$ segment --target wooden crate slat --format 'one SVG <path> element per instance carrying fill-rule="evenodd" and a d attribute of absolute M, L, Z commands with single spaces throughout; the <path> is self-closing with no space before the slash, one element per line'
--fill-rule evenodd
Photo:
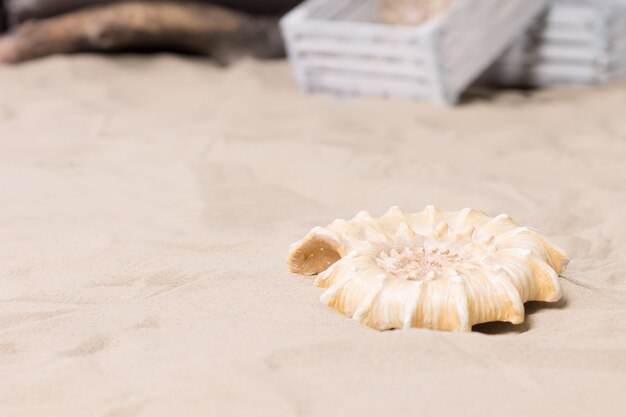
<path fill-rule="evenodd" d="M 417 60 L 423 57 L 423 51 L 419 48 L 413 45 L 399 44 L 393 45 L 351 40 L 350 41 L 338 42 L 331 40 L 323 40 L 307 38 L 296 41 L 295 48 L 297 49 L 296 58 L 301 54 L 313 53 L 317 52 L 331 54 L 344 54 L 347 56 L 353 56 L 368 57 L 384 59 L 388 58 L 407 59 L 413 59 Z"/>
<path fill-rule="evenodd" d="M 410 28 L 399 26 L 389 26 L 378 24 L 370 24 L 363 22 L 346 21 L 341 23 L 317 20 L 309 20 L 301 24 L 293 23 L 282 25 L 284 31 L 288 42 L 292 39 L 302 36 L 326 38 L 331 37 L 339 39 L 356 39 L 368 41 L 418 42 L 421 38 L 420 34 Z"/>
<path fill-rule="evenodd" d="M 417 83 L 400 82 L 396 80 L 383 78 L 381 79 L 355 76 L 355 74 L 345 74 L 334 72 L 327 72 L 314 75 L 311 80 L 310 88 L 314 90 L 325 90 L 334 91 L 348 95 L 359 95 L 365 92 L 369 95 L 402 97 L 409 98 L 424 98 L 428 97 L 428 90 L 423 84 Z"/>
<path fill-rule="evenodd" d="M 303 66 L 308 69 L 314 68 L 335 69 L 340 71 L 357 69 L 363 72 L 388 74 L 394 76 L 400 76 L 421 79 L 427 79 L 428 75 L 427 71 L 423 64 L 419 61 L 404 60 L 388 61 L 376 59 L 376 60 L 364 58 L 341 55 L 334 55 L 313 54 L 300 57 Z"/>
<path fill-rule="evenodd" d="M 592 62 L 596 61 L 604 55 L 598 49 L 588 44 L 566 44 L 558 42 L 543 42 L 535 46 L 527 47 L 523 45 L 519 45 L 509 50 L 506 55 L 502 60 L 507 62 L 516 61 L 536 62 L 562 59 L 565 60 L 583 62 Z"/>

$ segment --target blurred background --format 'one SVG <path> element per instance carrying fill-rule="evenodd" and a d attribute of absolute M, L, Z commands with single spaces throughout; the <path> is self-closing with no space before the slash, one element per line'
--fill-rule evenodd
<path fill-rule="evenodd" d="M 245 56 L 267 59 L 284 57 L 288 52 L 294 76 L 303 91 L 328 93 L 340 97 L 369 95 L 424 100 L 439 104 L 454 104 L 470 85 L 532 87 L 568 84 L 573 85 L 603 84 L 626 75 L 626 3 L 622 0 L 512 0 L 505 2 L 494 0 L 309 0 L 303 3 L 295 0 L 248 1 L 242 0 L 199 1 L 155 0 L 115 1 L 81 0 L 3 0 L 2 5 L 2 26 L 6 34 L 0 38 L 0 62 L 17 63 L 49 55 L 85 52 L 173 52 L 205 56 L 221 65 L 228 65 Z"/>

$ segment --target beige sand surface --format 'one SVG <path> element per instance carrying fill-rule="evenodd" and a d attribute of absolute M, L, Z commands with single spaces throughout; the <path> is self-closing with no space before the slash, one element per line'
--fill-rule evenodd
<path fill-rule="evenodd" d="M 113 58 L 84 56 L 52 58 L 14 68 L 0 68 L 0 417 L 305 416 L 624 416 L 626 394 L 626 84 L 597 89 L 541 92 L 527 98 L 516 92 L 475 100 L 458 109 L 438 109 L 425 104 L 385 100 L 342 101 L 298 94 L 286 64 L 245 62 L 223 71 L 206 62 L 165 56 Z M 529 304 L 524 325 L 487 324 L 468 335 L 420 330 L 376 332 L 323 307 L 311 279 L 288 274 L 285 266 L 287 246 L 314 226 L 366 209 L 378 215 L 394 204 L 416 211 L 429 203 L 451 210 L 471 206 L 495 214 L 503 212 L 540 230 L 569 252 L 573 260 L 562 282 L 565 296 L 557 305 Z"/>

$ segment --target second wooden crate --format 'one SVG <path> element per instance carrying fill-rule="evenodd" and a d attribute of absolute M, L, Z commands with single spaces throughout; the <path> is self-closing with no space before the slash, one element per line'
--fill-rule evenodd
<path fill-rule="evenodd" d="M 554 0 L 547 11 L 528 30 L 494 65 L 488 72 L 484 78 L 490 82 L 505 85 L 517 85 L 542 86 L 556 84 L 595 84 L 607 82 L 626 75 L 626 0 Z"/>

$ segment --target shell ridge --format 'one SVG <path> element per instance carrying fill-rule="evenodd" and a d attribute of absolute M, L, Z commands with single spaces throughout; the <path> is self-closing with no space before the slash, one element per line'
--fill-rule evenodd
<path fill-rule="evenodd" d="M 423 283 L 419 281 L 413 284 L 412 288 L 415 293 L 405 304 L 403 320 L 403 328 L 409 328 L 415 320 L 421 300 L 423 291 L 422 287 Z"/>
<path fill-rule="evenodd" d="M 456 302 L 454 304 L 456 308 L 459 319 L 459 330 L 464 331 L 470 331 L 473 324 L 470 319 L 470 313 L 468 303 L 468 299 L 466 291 L 465 283 L 462 277 L 458 275 L 454 275 L 449 279 L 454 282 L 456 291 L 453 296 Z"/>
<path fill-rule="evenodd" d="M 534 278 L 533 267 L 531 257 L 532 254 L 530 250 L 516 248 L 512 250 L 500 250 L 498 254 L 499 256 L 499 262 L 507 263 L 510 268 L 517 272 L 518 275 L 525 285 L 527 297 L 529 301 L 534 299 L 538 292 L 538 284 Z"/>
<path fill-rule="evenodd" d="M 523 322 L 525 314 L 525 309 L 523 301 L 518 290 L 508 277 L 507 277 L 502 268 L 498 268 L 494 271 L 488 271 L 491 282 L 505 293 L 510 306 L 509 311 L 499 317 L 502 320 L 507 320 L 515 324 Z"/>
<path fill-rule="evenodd" d="M 374 279 L 379 282 L 377 282 L 374 287 L 363 299 L 355 311 L 352 318 L 357 321 L 363 322 L 366 315 L 372 307 L 373 302 L 375 298 L 379 295 L 384 286 L 385 275 L 380 274 Z"/>
<path fill-rule="evenodd" d="M 561 286 L 559 281 L 558 274 L 550 266 L 547 262 L 535 256 L 530 256 L 535 268 L 532 273 L 539 284 L 538 293 L 534 295 L 537 301 L 557 301 L 561 298 L 562 294 Z"/>

